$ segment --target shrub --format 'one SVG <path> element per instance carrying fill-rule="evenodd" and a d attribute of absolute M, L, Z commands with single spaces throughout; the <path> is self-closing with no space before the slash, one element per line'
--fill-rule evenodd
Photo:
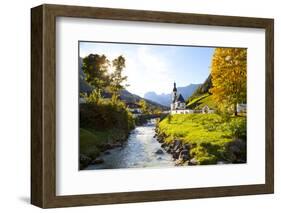
<path fill-rule="evenodd" d="M 237 139 L 233 141 L 227 144 L 226 143 L 224 157 L 230 162 L 237 163 L 246 162 L 247 157 L 246 152 L 247 152 L 246 141 L 245 141 L 241 139 Z"/>
<path fill-rule="evenodd" d="M 126 109 L 124 105 L 120 104 L 116 104 L 106 103 L 96 104 L 92 103 L 90 104 L 80 104 L 80 127 L 83 128 L 91 128 L 97 130 L 111 129 L 113 128 L 122 130 L 126 132 L 129 132 L 133 127 L 134 129 L 134 120 L 131 113 Z"/>
<path fill-rule="evenodd" d="M 232 119 L 229 123 L 229 130 L 231 133 L 231 137 L 232 135 L 233 139 L 245 139 L 246 141 L 246 134 L 247 136 L 246 129 L 247 131 L 246 119 L 240 118 L 235 118 L 237 119 Z"/>
<path fill-rule="evenodd" d="M 171 122 L 172 117 L 171 114 L 168 114 L 167 117 L 167 123 L 170 124 Z"/>
<path fill-rule="evenodd" d="M 209 165 L 216 164 L 217 162 L 217 157 L 211 154 L 209 154 L 205 156 L 200 156 L 195 159 L 199 162 L 200 165 Z"/>

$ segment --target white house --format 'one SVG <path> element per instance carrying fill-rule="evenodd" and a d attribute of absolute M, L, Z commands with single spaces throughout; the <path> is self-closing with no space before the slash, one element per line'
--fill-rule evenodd
<path fill-rule="evenodd" d="M 214 110 L 212 109 L 207 105 L 206 105 L 201 109 L 201 113 L 206 114 L 210 113 L 214 113 Z"/>
<path fill-rule="evenodd" d="M 242 104 L 237 104 L 237 112 L 240 113 L 246 113 L 247 111 L 247 104 L 246 104 L 240 103 Z"/>

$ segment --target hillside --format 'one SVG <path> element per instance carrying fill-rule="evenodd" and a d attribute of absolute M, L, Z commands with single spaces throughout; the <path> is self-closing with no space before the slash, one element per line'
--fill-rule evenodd
<path fill-rule="evenodd" d="M 144 98 L 160 104 L 166 106 L 170 106 L 171 100 L 171 93 L 167 94 L 164 93 L 160 94 L 155 94 L 157 93 L 150 91 L 152 92 L 149 92 L 145 93 Z M 202 85 L 200 84 L 190 84 L 190 85 L 183 87 L 177 87 L 178 93 L 182 94 L 182 95 L 184 98 L 185 99 L 189 98 L 194 92 L 195 91 Z"/>
<path fill-rule="evenodd" d="M 212 109 L 216 109 L 216 105 L 213 99 L 213 96 L 211 94 L 207 93 L 206 93 L 204 94 L 203 94 L 192 99 L 187 103 L 187 108 L 192 109 L 202 109 L 205 105 L 206 107 L 206 105 Z"/>
<path fill-rule="evenodd" d="M 199 86 L 198 87 L 193 93 L 190 97 L 189 99 L 193 99 L 194 98 L 202 95 L 206 93 L 209 93 L 209 90 L 212 86 L 211 75 L 209 75 L 205 81 L 204 82 L 204 83 Z"/>
<path fill-rule="evenodd" d="M 149 100 L 145 98 L 143 98 L 137 95 L 131 93 L 127 90 L 122 90 L 120 96 L 121 100 L 123 100 L 127 102 L 139 102 L 140 100 L 144 100 L 150 105 L 155 107 L 159 107 L 164 110 L 170 109 L 168 107 L 161 104 L 155 102 L 151 100 Z"/>
<path fill-rule="evenodd" d="M 203 84 L 198 87 L 195 91 L 188 99 L 186 102 L 187 106 L 187 108 L 192 109 L 201 109 L 206 105 L 213 109 L 216 109 L 217 107 L 213 99 L 213 97 L 211 93 L 209 91 L 212 86 L 211 76 L 210 74 Z"/>

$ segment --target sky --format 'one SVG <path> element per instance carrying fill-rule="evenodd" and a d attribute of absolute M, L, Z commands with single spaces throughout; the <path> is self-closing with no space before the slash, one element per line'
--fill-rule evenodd
<path fill-rule="evenodd" d="M 121 55 L 125 56 L 126 64 L 124 71 L 124 75 L 128 76 L 127 82 L 130 86 L 126 88 L 129 91 L 142 97 L 143 97 L 145 93 L 153 91 L 159 94 L 172 92 L 174 80 L 178 87 L 186 86 L 190 84 L 194 84 L 203 83 L 208 76 L 210 72 L 211 59 L 215 48 L 209 47 L 175 46 L 138 44 L 108 43 L 86 42 L 79 42 L 79 56 L 84 57 L 90 54 L 105 54 L 110 61 Z"/>

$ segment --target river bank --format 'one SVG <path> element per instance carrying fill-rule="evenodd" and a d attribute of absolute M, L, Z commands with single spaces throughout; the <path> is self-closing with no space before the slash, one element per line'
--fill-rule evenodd
<path fill-rule="evenodd" d="M 96 164 L 103 163 L 103 159 L 99 157 L 102 153 L 106 153 L 108 150 L 119 147 L 122 147 L 128 138 L 130 134 L 126 132 L 118 129 L 113 129 L 101 131 L 99 131 L 92 129 L 86 129 L 80 128 L 80 143 L 79 150 L 80 148 L 79 164 L 79 168 L 82 169 L 86 168 L 88 165 L 92 164 Z"/>
<path fill-rule="evenodd" d="M 225 120 L 219 114 L 176 114 L 178 115 L 169 116 L 157 123 L 155 136 L 162 145 L 160 146 L 172 155 L 177 165 L 202 165 L 228 163 L 246 163 L 246 117 L 235 117 Z"/>
<path fill-rule="evenodd" d="M 92 163 L 100 163 L 103 161 L 98 158 L 102 152 L 104 152 L 109 149 L 122 146 L 127 139 L 131 130 L 135 127 L 134 123 L 134 119 L 131 114 L 126 108 L 122 102 L 118 102 L 114 104 L 108 101 L 101 101 L 98 103 L 88 103 L 80 104 L 79 119 L 80 119 L 79 140 L 79 168 L 82 169 Z"/>
<path fill-rule="evenodd" d="M 129 132 L 122 129 L 115 129 L 117 128 L 106 130 L 100 130 L 88 129 L 80 128 L 80 161 L 79 159 L 80 164 L 79 168 L 84 169 L 90 165 L 99 165 L 104 163 L 106 156 L 110 155 L 111 153 L 121 149 L 125 146 L 128 141 L 129 137 L 137 132 L 136 128 L 146 126 L 155 126 L 155 119 L 151 124 L 151 119 L 147 116 L 143 116 L 142 120 L 135 125 L 134 129 L 130 130 Z M 150 136 L 153 137 L 154 134 Z M 100 165 L 96 167 L 101 167 Z"/>
<path fill-rule="evenodd" d="M 191 159 L 190 150 L 190 146 L 191 145 L 182 143 L 183 142 L 179 140 L 175 140 L 170 143 L 167 143 L 165 140 L 166 137 L 164 133 L 160 132 L 158 128 L 157 127 L 155 136 L 163 149 L 172 156 L 175 162 L 175 166 L 192 165 L 197 165 L 198 163 L 195 158 L 193 159 Z"/>

